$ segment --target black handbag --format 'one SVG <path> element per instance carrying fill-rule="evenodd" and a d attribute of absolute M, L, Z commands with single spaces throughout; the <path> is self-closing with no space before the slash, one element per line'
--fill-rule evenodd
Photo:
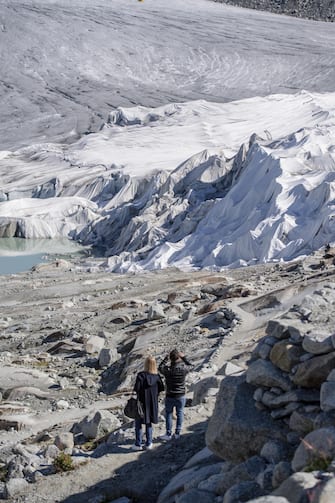
<path fill-rule="evenodd" d="M 132 419 L 136 419 L 143 418 L 144 414 L 143 407 L 141 403 L 137 398 L 133 397 L 129 398 L 125 406 L 124 410 L 124 414 L 128 417 Z"/>

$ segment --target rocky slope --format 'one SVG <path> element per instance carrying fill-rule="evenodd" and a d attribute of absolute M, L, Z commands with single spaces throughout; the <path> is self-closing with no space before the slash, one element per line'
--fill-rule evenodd
<path fill-rule="evenodd" d="M 331 464 L 333 457 L 333 359 L 334 253 L 327 251 L 293 263 L 242 268 L 218 274 L 205 271 L 186 273 L 175 269 L 138 275 L 106 274 L 99 261 L 71 263 L 58 260 L 27 273 L 0 278 L 3 294 L 1 301 L 1 385 L 0 422 L 1 497 L 10 501 L 30 503 L 53 502 L 183 502 L 192 501 L 225 502 L 250 501 L 257 496 L 266 495 L 279 503 L 301 501 L 309 489 L 325 495 L 333 483 Z M 123 408 L 145 355 L 151 352 L 160 360 L 175 345 L 184 351 L 196 365 L 189 377 L 185 425 L 182 438 L 163 444 L 158 437 L 164 432 L 163 397 L 160 405 L 161 421 L 155 428 L 154 450 L 147 452 L 132 452 L 133 423 L 123 415 Z M 64 453 L 70 455 L 71 471 L 57 472 L 56 467 Z"/>
<path fill-rule="evenodd" d="M 335 17 L 335 2 L 332 0 L 322 0 L 318 1 L 312 0 L 214 0 L 217 2 L 255 9 L 290 15 L 305 18 L 328 21 L 334 21 Z"/>

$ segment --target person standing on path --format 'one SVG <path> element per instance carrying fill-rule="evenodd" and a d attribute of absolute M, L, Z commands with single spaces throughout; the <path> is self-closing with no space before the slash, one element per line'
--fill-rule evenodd
<path fill-rule="evenodd" d="M 143 439 L 142 425 L 145 424 L 146 440 L 145 449 L 152 449 L 153 433 L 152 423 L 158 423 L 158 396 L 160 392 L 164 390 L 164 385 L 159 374 L 158 375 L 156 360 L 152 356 L 148 356 L 145 360 L 144 365 L 144 371 L 139 372 L 136 377 L 134 389 L 137 395 L 137 399 L 141 402 L 144 414 L 143 418 L 135 418 L 135 443 L 132 448 L 135 450 L 142 450 L 142 437 Z"/>
<path fill-rule="evenodd" d="M 173 420 L 173 410 L 176 409 L 176 414 L 177 418 L 174 438 L 178 438 L 180 437 L 184 416 L 184 409 L 186 402 L 186 391 L 185 382 L 186 376 L 193 366 L 187 359 L 184 354 L 175 349 L 163 359 L 159 366 L 159 372 L 164 375 L 166 383 L 165 414 L 166 414 L 166 434 L 160 437 L 163 440 L 172 440 Z"/>

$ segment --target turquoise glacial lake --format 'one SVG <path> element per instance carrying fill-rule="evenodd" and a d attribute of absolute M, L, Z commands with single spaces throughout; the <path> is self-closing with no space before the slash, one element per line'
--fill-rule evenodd
<path fill-rule="evenodd" d="M 73 241 L 65 239 L 32 239 L 10 238 L 0 238 L 0 275 L 13 274 L 30 270 L 35 265 L 59 258 L 67 258 L 67 256 L 79 255 L 84 253 L 85 248 Z"/>

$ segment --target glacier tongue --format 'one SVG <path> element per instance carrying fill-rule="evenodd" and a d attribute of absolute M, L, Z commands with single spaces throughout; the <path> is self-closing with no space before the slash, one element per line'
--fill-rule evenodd
<path fill-rule="evenodd" d="M 106 253 L 106 268 L 122 272 L 177 266 L 181 268 L 212 268 L 231 267 L 269 261 L 288 260 L 307 254 L 334 240 L 335 108 L 335 93 L 317 94 L 302 92 L 296 95 L 276 95 L 221 104 L 199 101 L 150 109 L 136 107 L 111 113 L 109 121 L 100 132 L 85 136 L 73 144 L 38 144 L 15 151 L 0 152 L 0 236 L 34 238 L 69 237 L 85 244 L 103 247 Z"/>

